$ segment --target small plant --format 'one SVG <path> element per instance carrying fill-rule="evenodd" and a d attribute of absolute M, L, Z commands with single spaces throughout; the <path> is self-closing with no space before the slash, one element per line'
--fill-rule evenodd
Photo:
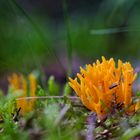
<path fill-rule="evenodd" d="M 59 95 L 60 90 L 60 86 L 55 82 L 55 77 L 54 76 L 50 76 L 48 80 L 48 91 L 49 95 Z"/>

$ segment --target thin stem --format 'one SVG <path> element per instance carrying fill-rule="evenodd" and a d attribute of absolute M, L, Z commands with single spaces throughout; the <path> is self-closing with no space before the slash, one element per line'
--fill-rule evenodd
<path fill-rule="evenodd" d="M 63 4 L 64 20 L 66 28 L 67 43 L 67 47 L 68 61 L 68 67 L 67 76 L 70 76 L 72 69 L 71 71 L 72 67 L 72 54 L 73 50 L 72 45 L 72 41 L 70 31 L 70 20 L 68 12 L 67 0 L 61 0 L 63 1 L 62 5 Z"/>
<path fill-rule="evenodd" d="M 78 100 L 81 98 L 74 96 L 35 96 L 33 97 L 23 97 L 15 99 L 19 101 L 20 100 L 25 100 L 38 99 L 62 99 L 67 98 L 71 100 Z"/>

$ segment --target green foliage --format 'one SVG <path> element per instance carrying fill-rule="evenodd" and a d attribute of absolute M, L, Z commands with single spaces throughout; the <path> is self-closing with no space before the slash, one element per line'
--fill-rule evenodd
<path fill-rule="evenodd" d="M 50 76 L 48 80 L 48 91 L 49 95 L 59 95 L 60 91 L 60 87 L 55 81 L 55 77 L 54 76 Z"/>
<path fill-rule="evenodd" d="M 140 91 L 137 91 L 135 94 L 137 98 L 140 98 Z"/>
<path fill-rule="evenodd" d="M 46 94 L 44 89 L 42 88 L 40 88 L 42 87 L 38 85 L 37 87 L 36 94 L 38 96 L 45 96 Z"/>
<path fill-rule="evenodd" d="M 67 82 L 64 86 L 64 88 L 63 95 L 66 96 L 70 95 L 71 93 L 71 89 L 68 83 Z"/>

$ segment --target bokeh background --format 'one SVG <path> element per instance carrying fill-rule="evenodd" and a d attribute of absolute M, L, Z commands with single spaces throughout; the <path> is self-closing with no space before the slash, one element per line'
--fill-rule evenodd
<path fill-rule="evenodd" d="M 63 83 L 66 81 L 66 76 L 72 73 L 79 71 L 79 66 L 83 66 L 87 63 L 92 63 L 98 58 L 100 59 L 103 54 L 106 58 L 114 57 L 116 61 L 119 58 L 124 60 L 122 61 L 128 61 L 132 62 L 133 66 L 139 68 L 140 48 L 140 0 L 75 0 L 4 0 L 0 0 L 0 87 L 6 90 L 7 86 L 7 76 L 13 72 L 27 74 L 33 71 L 39 72 L 44 82 L 50 75 L 54 75 L 57 81 Z"/>

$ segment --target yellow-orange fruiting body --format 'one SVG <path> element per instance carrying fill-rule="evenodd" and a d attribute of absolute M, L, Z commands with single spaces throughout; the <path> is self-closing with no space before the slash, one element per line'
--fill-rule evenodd
<path fill-rule="evenodd" d="M 127 108 L 132 102 L 132 85 L 134 81 L 136 78 L 137 74 L 134 74 L 134 70 L 130 63 L 128 62 L 124 63 L 120 60 L 118 60 L 118 65 L 116 66 L 113 58 L 106 60 L 105 57 L 102 57 L 102 61 L 101 63 L 98 59 L 95 63 L 86 65 L 84 70 L 81 66 L 80 69 L 80 73 L 78 73 L 76 78 L 75 79 L 69 78 L 70 82 L 69 83 L 76 93 L 80 98 L 83 104 L 89 109 L 97 113 L 97 114 L 99 118 L 104 118 L 102 117 L 106 116 L 107 112 L 106 108 L 111 111 L 113 109 L 113 105 L 112 104 L 115 99 L 115 104 L 122 104 L 123 108 Z M 128 110 L 129 113 L 133 110 L 131 106 Z"/>
<path fill-rule="evenodd" d="M 20 75 L 14 74 L 8 78 L 9 84 L 10 82 L 10 86 L 13 90 L 13 93 L 18 93 L 16 92 L 20 90 L 22 94 L 22 95 L 18 98 L 24 98 L 22 99 L 23 100 L 16 100 L 16 104 L 18 109 L 21 108 L 20 114 L 21 113 L 23 116 L 26 112 L 27 113 L 33 110 L 34 105 L 35 103 L 35 99 L 29 99 L 31 100 L 23 99 L 25 98 L 23 97 L 27 97 L 29 96 L 34 97 L 37 95 L 35 95 L 37 84 L 35 75 L 31 74 L 30 73 L 28 77 L 29 85 L 29 90 L 28 87 L 27 80 L 22 76 L 24 75 Z M 28 94 L 29 92 L 29 95 Z"/>

